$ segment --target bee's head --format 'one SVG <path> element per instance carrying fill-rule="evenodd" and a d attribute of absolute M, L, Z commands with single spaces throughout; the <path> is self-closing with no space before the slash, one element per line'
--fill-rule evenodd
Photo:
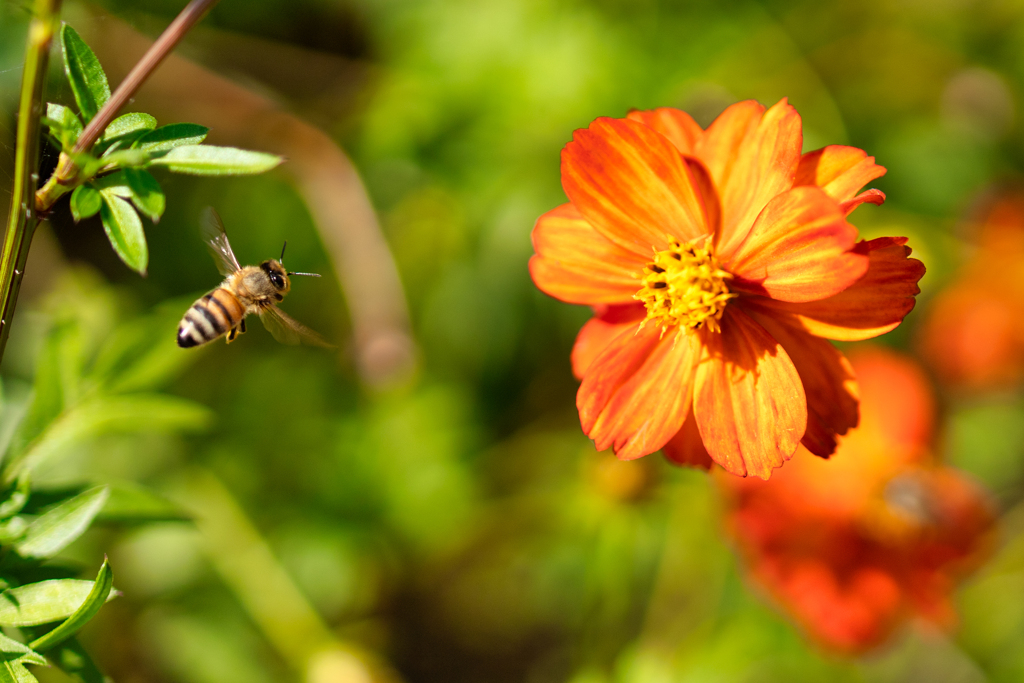
<path fill-rule="evenodd" d="M 282 296 L 288 292 L 290 288 L 290 283 L 287 271 L 278 260 L 271 259 L 263 262 L 260 265 L 261 270 L 265 273 L 276 291 Z"/>

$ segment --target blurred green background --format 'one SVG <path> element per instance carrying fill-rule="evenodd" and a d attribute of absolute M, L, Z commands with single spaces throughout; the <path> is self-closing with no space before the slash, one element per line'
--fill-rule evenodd
<path fill-rule="evenodd" d="M 352 321 L 357 304 L 311 201 L 285 169 L 255 178 L 202 181 L 162 175 L 169 208 L 159 225 L 146 225 L 152 254 L 149 277 L 141 280 L 116 260 L 96 219 L 73 225 L 64 201 L 38 236 L 3 372 L 4 412 L 24 404 L 45 339 L 64 333 L 68 373 L 87 378 L 101 361 L 138 369 L 127 389 L 158 389 L 206 407 L 208 420 L 148 421 L 68 445 L 39 475 L 39 484 L 126 481 L 147 484 L 214 520 L 205 528 L 181 522 L 132 527 L 112 523 L 92 531 L 64 558 L 93 568 L 107 551 L 123 596 L 105 608 L 84 638 L 114 680 L 204 683 L 371 680 L 345 657 L 316 658 L 333 647 L 410 682 L 926 681 L 1020 681 L 1024 670 L 1024 395 L 942 396 L 945 418 L 937 446 L 946 458 L 990 487 L 1004 515 L 998 554 L 959 593 L 963 624 L 954 635 L 913 627 L 881 651 L 855 661 L 833 657 L 810 644 L 745 581 L 720 534 L 715 491 L 704 474 L 669 467 L 658 454 L 625 466 L 594 450 L 579 430 L 568 352 L 588 310 L 557 303 L 536 291 L 526 270 L 533 220 L 562 201 L 558 153 L 577 127 L 636 108 L 677 105 L 705 125 L 736 99 L 791 100 L 803 117 L 806 150 L 837 142 L 864 148 L 890 171 L 875 184 L 889 195 L 884 207 L 861 207 L 852 217 L 864 236 L 904 235 L 928 267 L 917 311 L 882 342 L 912 351 L 917 320 L 971 250 L 961 219 L 984 192 L 1024 171 L 1024 2 L 1013 0 L 765 0 L 222 0 L 179 53 L 323 131 L 350 156 L 363 181 L 402 280 L 412 342 L 382 376 L 366 371 Z M 243 264 L 273 257 L 287 238 L 289 267 L 325 274 L 320 280 L 296 279 L 284 309 L 340 344 L 339 353 L 279 346 L 255 323 L 240 341 L 187 353 L 172 345 L 176 323 L 191 301 L 220 280 L 198 237 L 197 216 L 206 204 L 219 209 Z M 176 0 L 109 0 L 96 5 L 68 4 L 65 14 L 105 62 L 130 48 L 95 37 L 118 19 L 153 38 L 185 3 Z M 28 3 L 5 0 L 0 9 L 0 194 L 8 200 L 14 119 Z M 71 103 L 55 70 L 48 99 Z M 370 268 L 361 290 L 378 291 Z M 198 110 L 189 119 L 219 129 Z"/>

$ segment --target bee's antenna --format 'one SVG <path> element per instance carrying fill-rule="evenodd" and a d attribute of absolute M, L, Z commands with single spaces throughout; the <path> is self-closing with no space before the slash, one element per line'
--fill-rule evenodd
<path fill-rule="evenodd" d="M 282 250 L 279 260 L 280 263 L 283 263 L 283 259 L 286 247 L 287 247 L 287 241 L 285 241 Z"/>
<path fill-rule="evenodd" d="M 296 275 L 316 277 L 321 277 L 320 274 L 314 273 L 292 272 L 288 272 L 287 275 L 290 276 Z"/>

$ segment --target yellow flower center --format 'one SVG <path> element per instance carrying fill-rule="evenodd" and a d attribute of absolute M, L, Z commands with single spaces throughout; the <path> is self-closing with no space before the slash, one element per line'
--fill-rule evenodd
<path fill-rule="evenodd" d="M 634 298 L 644 302 L 648 314 L 642 325 L 650 321 L 662 328 L 662 336 L 668 329 L 680 326 L 693 331 L 705 325 L 714 332 L 720 331 L 718 323 L 729 300 L 737 295 L 729 292 L 725 281 L 732 276 L 721 268 L 709 245 L 700 248 L 694 244 L 671 241 L 668 249 L 656 251 L 652 262 L 645 266 L 640 277 L 643 285 Z"/>

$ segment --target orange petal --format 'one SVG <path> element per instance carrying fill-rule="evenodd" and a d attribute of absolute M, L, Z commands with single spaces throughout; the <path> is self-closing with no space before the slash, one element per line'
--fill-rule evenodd
<path fill-rule="evenodd" d="M 814 301 L 835 295 L 853 284 L 868 270 L 869 260 L 865 254 L 855 251 L 857 229 L 845 221 L 845 215 L 838 204 L 817 187 L 802 186 L 794 188 L 777 196 L 764 208 L 744 242 L 735 252 L 730 261 L 723 261 L 724 267 L 737 278 L 730 284 L 730 289 L 756 294 L 762 294 L 782 301 Z"/>
<path fill-rule="evenodd" d="M 629 330 L 619 335 L 589 367 L 577 395 L 577 403 L 584 432 L 595 441 L 596 449 L 602 450 L 612 447 L 618 457 L 625 460 L 634 459 L 659 450 L 681 427 L 691 402 L 694 367 L 700 354 L 699 335 L 684 332 L 667 334 L 661 339 L 659 329 L 650 324 L 635 333 Z"/>
<path fill-rule="evenodd" d="M 593 228 L 570 202 L 543 214 L 537 221 L 531 236 L 536 255 L 531 258 L 529 264 L 530 273 L 538 288 L 552 296 L 566 302 L 580 304 L 624 303 L 633 301 L 633 296 L 641 286 L 635 274 L 640 272 L 645 262 L 633 253 L 611 242 Z"/>
<path fill-rule="evenodd" d="M 731 473 L 743 476 L 754 475 L 768 480 L 771 471 L 793 455 L 805 431 L 807 420 L 807 405 L 803 387 L 797 371 L 785 350 L 759 325 L 734 305 L 726 309 L 721 322 L 721 334 L 706 333 L 706 351 L 696 371 L 694 405 L 697 425 L 704 444 L 713 460 Z"/>
<path fill-rule="evenodd" d="M 649 127 L 668 138 L 682 154 L 692 154 L 695 143 L 703 134 L 703 130 L 688 113 L 674 108 L 664 107 L 651 110 L 633 110 L 627 115 L 628 119 L 636 121 Z"/>
<path fill-rule="evenodd" d="M 786 351 L 800 376 L 807 400 L 808 426 L 802 442 L 806 448 L 816 455 L 827 457 L 835 451 L 837 434 L 842 435 L 858 424 L 858 390 L 853 368 L 841 352 L 825 339 L 812 336 L 800 329 L 789 326 L 780 320 L 751 309 L 750 314 Z"/>
<path fill-rule="evenodd" d="M 875 159 L 862 150 L 853 147 L 837 145 L 831 145 L 802 155 L 796 174 L 795 185 L 811 185 L 821 187 L 830 197 L 840 202 L 851 200 L 863 186 L 888 172 L 885 168 L 875 164 Z"/>
<path fill-rule="evenodd" d="M 595 120 L 588 128 L 574 131 L 574 139 L 562 150 L 562 185 L 568 197 L 595 229 L 610 240 L 635 253 L 645 260 L 650 260 L 652 249 L 665 249 L 670 238 L 692 241 L 709 232 L 703 203 L 692 176 L 682 156 L 666 137 L 635 121 L 602 117 Z"/>
<path fill-rule="evenodd" d="M 845 215 L 848 215 L 861 204 L 866 203 L 871 203 L 877 205 L 883 204 L 886 198 L 885 194 L 879 190 L 875 189 L 869 189 L 848 200 L 839 203 Z"/>
<path fill-rule="evenodd" d="M 729 106 L 710 126 L 695 147 L 695 155 L 705 163 L 715 181 L 722 204 L 722 226 L 716 240 L 720 258 L 727 259 L 735 248 L 745 239 L 759 213 L 773 197 L 791 188 L 799 160 L 802 143 L 801 120 L 795 109 L 784 99 L 766 111 L 758 102 L 746 101 Z"/>
<path fill-rule="evenodd" d="M 705 448 L 699 432 L 691 403 L 689 412 L 680 430 L 663 446 L 662 451 L 665 457 L 674 464 L 708 470 L 712 467 L 713 461 Z"/>
<path fill-rule="evenodd" d="M 853 285 L 836 295 L 823 300 L 800 303 L 789 303 L 760 297 L 747 299 L 743 305 L 770 308 L 770 315 L 786 317 L 791 324 L 801 327 L 813 335 L 841 341 L 860 341 L 878 336 L 894 329 L 914 307 L 915 297 L 920 291 L 917 283 L 926 271 L 924 265 L 916 259 L 908 258 L 912 250 L 904 245 L 908 240 L 902 237 L 884 237 L 860 243 L 868 252 L 869 266 L 864 276 Z"/>
<path fill-rule="evenodd" d="M 577 336 L 571 355 L 571 360 L 574 376 L 578 379 L 582 379 L 593 360 L 617 337 L 629 328 L 635 331 L 640 321 L 646 317 L 646 310 L 643 304 L 638 301 L 631 304 L 605 307 L 600 311 L 595 311 L 596 315 L 584 324 Z"/>

